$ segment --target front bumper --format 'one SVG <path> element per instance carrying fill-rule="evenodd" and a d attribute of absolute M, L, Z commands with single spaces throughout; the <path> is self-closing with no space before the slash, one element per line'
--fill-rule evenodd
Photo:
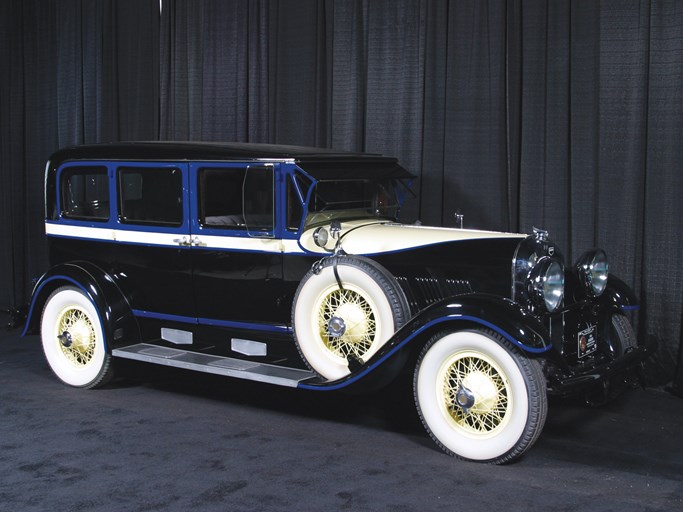
<path fill-rule="evenodd" d="M 548 384 L 548 393 L 553 394 L 570 394 L 590 387 L 595 384 L 606 382 L 615 377 L 626 374 L 639 368 L 645 360 L 657 350 L 657 340 L 652 336 L 647 342 L 633 349 L 623 356 L 589 368 L 573 369 L 568 373 L 550 376 Z"/>

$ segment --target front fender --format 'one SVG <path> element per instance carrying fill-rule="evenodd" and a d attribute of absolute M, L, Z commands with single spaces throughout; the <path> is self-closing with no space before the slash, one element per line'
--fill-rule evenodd
<path fill-rule="evenodd" d="M 638 299 L 632 289 L 624 282 L 612 274 L 609 274 L 607 286 L 604 292 L 600 298 L 601 306 L 606 307 L 611 307 L 627 311 L 630 310 L 637 310 L 640 308 Z"/>
<path fill-rule="evenodd" d="M 97 309 L 103 329 L 107 350 L 111 351 L 118 341 L 124 338 L 129 342 L 140 342 L 140 335 L 138 326 L 127 301 L 113 278 L 97 266 L 87 262 L 72 262 L 58 265 L 53 267 L 40 278 L 34 287 L 27 317 L 22 335 L 39 333 L 41 313 L 46 302 L 53 291 L 62 286 L 74 286 L 84 293 Z"/>
<path fill-rule="evenodd" d="M 539 320 L 512 301 L 492 295 L 474 293 L 449 298 L 431 305 L 414 317 L 390 338 L 388 342 L 369 360 L 363 365 L 344 378 L 332 382 L 311 380 L 300 384 L 300 388 L 320 390 L 334 390 L 348 387 L 383 369 L 393 377 L 400 369 L 393 365 L 388 365 L 389 359 L 407 360 L 395 356 L 412 352 L 419 351 L 432 334 L 445 328 L 458 329 L 466 329 L 478 326 L 493 330 L 523 351 L 532 354 L 541 354 L 551 350 L 550 335 L 547 329 Z"/>

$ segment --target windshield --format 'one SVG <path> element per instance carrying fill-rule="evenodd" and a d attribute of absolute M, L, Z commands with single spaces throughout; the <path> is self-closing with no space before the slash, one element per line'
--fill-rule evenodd
<path fill-rule="evenodd" d="M 306 221 L 306 226 L 327 222 L 334 219 L 349 220 L 369 217 L 395 220 L 400 206 L 396 193 L 395 179 L 350 179 L 322 180 L 316 183 L 312 192 L 308 208 L 309 214 Z"/>

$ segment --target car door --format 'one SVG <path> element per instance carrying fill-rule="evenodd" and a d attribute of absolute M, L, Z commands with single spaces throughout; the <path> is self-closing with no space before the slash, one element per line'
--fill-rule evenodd
<path fill-rule="evenodd" d="M 282 241 L 279 234 L 281 228 L 276 221 L 276 177 L 279 164 L 241 163 L 212 163 L 191 163 L 190 174 L 192 197 L 191 230 L 193 249 L 192 253 L 194 293 L 199 323 L 239 329 L 286 331 L 290 311 L 282 299 Z"/>
<path fill-rule="evenodd" d="M 115 165 L 115 176 L 117 195 L 116 258 L 119 273 L 118 280 L 124 288 L 135 315 L 141 317 L 188 322 L 196 322 L 195 306 L 192 297 L 190 223 L 189 218 L 188 165 L 179 163 L 120 162 Z"/>

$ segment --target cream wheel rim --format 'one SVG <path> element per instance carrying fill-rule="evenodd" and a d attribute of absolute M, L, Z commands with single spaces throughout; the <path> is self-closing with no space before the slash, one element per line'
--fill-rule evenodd
<path fill-rule="evenodd" d="M 371 350 L 377 335 L 377 326 L 375 309 L 368 299 L 358 292 L 350 288 L 341 289 L 336 286 L 334 290 L 322 294 L 322 299 L 318 308 L 317 328 L 321 339 L 326 348 L 334 355 L 345 360 L 350 356 L 360 360 Z M 344 327 L 343 332 L 337 335 L 330 332 L 329 324 L 334 319 L 342 319 Z"/>
<path fill-rule="evenodd" d="M 442 412 L 450 424 L 468 436 L 482 438 L 496 435 L 509 422 L 513 405 L 513 398 L 509 381 L 504 371 L 491 358 L 477 351 L 463 351 L 455 354 L 442 365 L 437 377 L 437 394 Z"/>
<path fill-rule="evenodd" d="M 94 326 L 87 312 L 82 308 L 75 306 L 68 306 L 61 311 L 57 317 L 55 338 L 61 352 L 70 363 L 77 367 L 84 367 L 93 359 L 96 348 L 96 335 Z M 68 340 L 68 342 L 61 341 Z"/>

